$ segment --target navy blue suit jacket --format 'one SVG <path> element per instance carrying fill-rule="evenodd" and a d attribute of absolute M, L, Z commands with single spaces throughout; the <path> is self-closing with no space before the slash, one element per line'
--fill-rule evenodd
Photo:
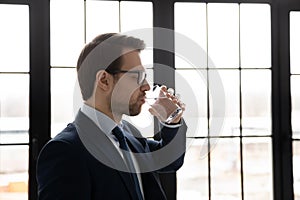
<path fill-rule="evenodd" d="M 46 144 L 40 153 L 38 160 L 37 167 L 38 194 L 40 200 L 102 200 L 133 200 L 137 199 L 132 180 L 128 172 L 121 171 L 111 166 L 119 166 L 124 165 L 119 153 L 101 130 L 85 115 L 80 110 L 74 122 L 70 124 L 60 133 Z M 158 150 L 170 143 L 175 136 L 180 139 L 176 146 L 172 151 L 179 152 L 178 157 L 174 162 L 165 167 L 152 171 L 141 173 L 144 196 L 146 200 L 165 200 L 166 198 L 158 177 L 158 172 L 171 171 L 176 171 L 182 166 L 184 157 L 185 145 L 185 136 L 187 128 L 184 122 L 180 128 L 170 128 L 164 127 L 161 131 L 161 141 L 155 141 L 142 138 L 140 133 L 134 126 L 123 120 L 124 128 L 133 135 L 130 139 L 130 147 L 133 151 L 138 153 L 151 152 Z M 90 137 L 98 136 L 98 139 L 92 139 L 97 145 L 98 151 L 96 156 L 85 144 L 84 137 L 90 134 Z M 146 165 L 152 162 L 162 162 L 158 159 L 148 158 Z M 102 163 L 96 158 L 99 154 L 103 154 L 101 158 Z M 110 152 L 108 156 L 106 152 Z"/>

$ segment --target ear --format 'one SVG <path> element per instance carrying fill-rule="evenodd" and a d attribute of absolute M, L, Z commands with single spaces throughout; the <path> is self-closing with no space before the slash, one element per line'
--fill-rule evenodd
<path fill-rule="evenodd" d="M 109 90 L 110 86 L 111 88 L 112 80 L 112 75 L 111 75 L 107 72 L 105 70 L 101 70 L 97 72 L 96 77 L 96 86 L 100 88 L 105 91 Z"/>

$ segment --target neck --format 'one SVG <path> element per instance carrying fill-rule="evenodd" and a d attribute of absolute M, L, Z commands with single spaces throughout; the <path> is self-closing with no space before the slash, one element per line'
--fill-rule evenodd
<path fill-rule="evenodd" d="M 110 108 L 108 107 L 110 106 L 105 106 L 102 104 L 98 103 L 94 101 L 92 101 L 89 99 L 84 102 L 84 103 L 89 106 L 101 112 L 113 120 L 115 123 L 120 124 L 120 122 L 122 119 L 122 115 L 120 114 L 115 113 L 113 114 Z"/>

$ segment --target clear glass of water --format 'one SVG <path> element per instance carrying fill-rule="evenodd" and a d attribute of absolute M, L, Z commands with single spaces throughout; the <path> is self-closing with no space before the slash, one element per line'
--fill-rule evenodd
<path fill-rule="evenodd" d="M 182 111 L 181 107 L 174 102 L 170 96 L 170 94 L 171 96 L 174 90 L 172 89 L 168 89 L 168 91 L 164 91 L 161 86 L 155 85 L 150 90 L 146 92 L 146 101 L 152 109 L 154 111 L 154 115 L 160 120 L 163 122 L 168 123 L 172 123 L 175 118 L 182 113 Z"/>

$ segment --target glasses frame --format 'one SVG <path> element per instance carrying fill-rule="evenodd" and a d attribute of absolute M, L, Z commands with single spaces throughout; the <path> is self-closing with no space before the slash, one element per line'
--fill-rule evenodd
<path fill-rule="evenodd" d="M 137 80 L 137 84 L 140 85 L 141 85 L 145 82 L 147 75 L 147 73 L 145 71 L 141 70 L 129 70 L 131 71 L 125 70 L 119 70 L 111 71 L 105 70 L 109 73 L 113 75 L 120 73 L 131 73 L 138 74 Z"/>

